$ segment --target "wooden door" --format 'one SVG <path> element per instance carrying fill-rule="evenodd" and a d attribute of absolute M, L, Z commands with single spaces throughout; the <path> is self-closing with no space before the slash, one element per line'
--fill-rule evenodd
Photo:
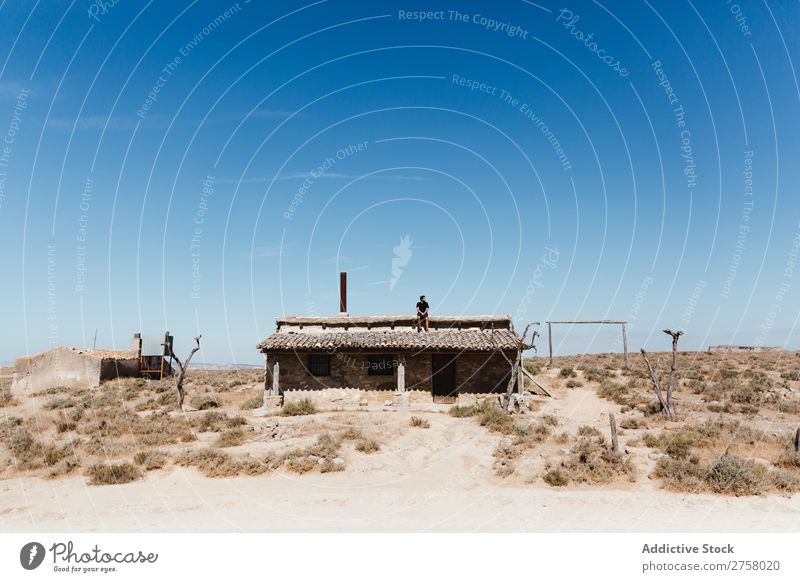
<path fill-rule="evenodd" d="M 458 395 L 456 381 L 456 362 L 457 354 L 432 354 L 432 387 L 433 401 L 436 403 L 456 403 Z"/>

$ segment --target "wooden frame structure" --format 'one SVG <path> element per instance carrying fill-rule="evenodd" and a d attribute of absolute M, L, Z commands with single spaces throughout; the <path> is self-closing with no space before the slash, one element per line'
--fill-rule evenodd
<path fill-rule="evenodd" d="M 552 324 L 567 324 L 571 325 L 590 324 L 605 324 L 620 325 L 622 333 L 624 360 L 626 368 L 628 365 L 627 332 L 626 327 L 627 321 L 621 320 L 554 320 L 547 321 L 548 335 L 549 359 L 549 366 L 552 367 L 553 361 Z"/>

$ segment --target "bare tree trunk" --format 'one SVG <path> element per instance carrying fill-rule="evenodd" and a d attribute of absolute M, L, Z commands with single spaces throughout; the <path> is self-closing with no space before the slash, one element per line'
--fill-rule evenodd
<path fill-rule="evenodd" d="M 185 362 L 182 362 L 174 353 L 171 346 L 164 344 L 169 351 L 169 355 L 173 358 L 178 365 L 179 371 L 178 375 L 176 377 L 176 388 L 178 396 L 178 408 L 183 411 L 183 407 L 185 398 L 185 392 L 183 388 L 183 382 L 191 360 L 193 356 L 200 348 L 200 340 L 202 336 L 201 335 L 194 338 L 197 346 L 193 347 Z"/>
<path fill-rule="evenodd" d="M 532 323 L 528 323 L 524 329 L 521 340 L 519 343 L 516 356 L 512 364 L 511 373 L 507 387 L 506 394 L 502 401 L 502 408 L 509 413 L 511 404 L 514 385 L 518 378 L 519 374 L 519 369 L 522 364 L 523 350 L 536 347 L 533 344 L 538 333 L 534 331 L 530 344 L 525 344 L 525 338 Z M 511 363 L 507 357 L 505 358 Z"/>
<path fill-rule="evenodd" d="M 673 331 L 669 329 L 665 329 L 664 332 L 672 337 L 672 359 L 670 373 L 668 383 L 666 400 L 668 405 L 672 411 L 674 417 L 673 391 L 677 367 L 677 346 L 679 337 L 684 333 L 681 331 Z"/>
<path fill-rule="evenodd" d="M 794 438 L 794 448 L 796 453 L 800 454 L 800 429 L 799 427 L 796 431 Z"/>
<path fill-rule="evenodd" d="M 615 417 L 612 412 L 609 416 L 610 423 L 611 439 L 611 445 L 612 451 L 616 453 L 619 452 L 619 446 L 617 432 L 617 427 Z"/>
<path fill-rule="evenodd" d="M 677 367 L 677 350 L 678 338 L 684 333 L 681 331 L 674 332 L 668 329 L 662 330 L 672 337 L 672 361 L 668 380 L 666 397 L 663 392 L 658 377 L 656 369 L 652 366 L 644 348 L 640 350 L 649 372 L 651 381 L 653 388 L 662 410 L 670 421 L 675 421 L 676 417 L 673 399 L 674 386 Z"/>

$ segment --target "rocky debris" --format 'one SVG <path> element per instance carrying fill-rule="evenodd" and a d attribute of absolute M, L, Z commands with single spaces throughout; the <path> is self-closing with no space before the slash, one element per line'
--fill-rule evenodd
<path fill-rule="evenodd" d="M 338 457 L 333 459 L 333 464 L 337 466 L 342 466 L 346 463 L 345 462 L 342 458 Z"/>

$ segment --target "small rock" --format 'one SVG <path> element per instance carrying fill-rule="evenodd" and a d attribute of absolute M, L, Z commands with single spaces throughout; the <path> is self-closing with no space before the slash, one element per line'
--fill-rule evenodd
<path fill-rule="evenodd" d="M 393 406 L 393 402 L 391 401 L 385 401 L 384 404 L 384 406 L 389 407 Z"/>
<path fill-rule="evenodd" d="M 341 458 L 338 457 L 332 460 L 333 464 L 337 466 L 341 466 L 345 464 L 344 460 Z"/>
<path fill-rule="evenodd" d="M 323 460 L 325 460 L 320 457 L 315 455 L 310 455 L 309 454 L 308 459 L 317 462 L 315 461 Z"/>
<path fill-rule="evenodd" d="M 326 460 L 327 459 L 321 458 L 320 457 L 317 461 L 318 466 L 319 465 L 321 465 L 325 464 Z"/>

